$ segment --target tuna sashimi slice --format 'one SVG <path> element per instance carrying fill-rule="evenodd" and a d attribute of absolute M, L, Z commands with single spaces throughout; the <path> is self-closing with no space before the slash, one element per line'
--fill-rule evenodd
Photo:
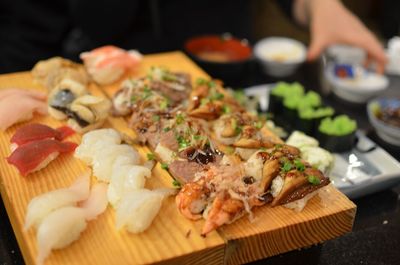
<path fill-rule="evenodd" d="M 64 153 L 73 152 L 77 146 L 77 143 L 67 142 L 61 142 L 57 140 L 51 139 L 45 139 L 36 141 L 20 146 L 7 158 L 7 162 L 14 165 L 19 171 L 21 175 L 25 176 L 32 172 L 40 169 L 44 167 L 58 156 L 59 153 Z"/>
<path fill-rule="evenodd" d="M 55 129 L 43 124 L 34 123 L 32 124 L 28 124 L 18 129 L 11 139 L 10 142 L 19 146 L 30 142 L 40 140 L 47 139 L 51 139 L 53 138 L 60 141 L 71 135 L 75 133 L 73 129 L 67 126 L 63 126 L 59 128 Z"/>

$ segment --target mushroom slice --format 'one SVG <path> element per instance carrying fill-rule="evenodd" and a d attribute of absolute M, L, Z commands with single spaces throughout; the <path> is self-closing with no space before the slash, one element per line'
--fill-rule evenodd
<path fill-rule="evenodd" d="M 225 122 L 224 127 L 221 133 L 221 136 L 226 138 L 233 137 L 239 134 L 238 130 L 236 129 L 237 123 L 235 119 L 233 118 L 232 118 Z"/>
<path fill-rule="evenodd" d="M 268 190 L 269 189 L 273 179 L 279 174 L 280 170 L 280 165 L 278 160 L 276 159 L 272 159 L 274 160 L 269 160 L 265 162 L 263 167 L 262 174 L 262 178 L 260 184 L 261 189 L 264 191 Z"/>
<path fill-rule="evenodd" d="M 196 89 L 192 90 L 191 94 L 190 95 L 190 99 L 187 110 L 189 112 L 199 107 L 201 102 L 201 99 L 206 97 L 208 93 L 209 89 L 210 88 L 206 85 L 201 85 L 203 86 L 198 86 Z"/>
<path fill-rule="evenodd" d="M 189 116 L 191 116 L 197 118 L 208 120 L 212 120 L 216 119 L 220 116 L 222 109 L 222 102 L 210 102 L 208 103 L 200 106 L 200 107 L 189 112 Z"/>

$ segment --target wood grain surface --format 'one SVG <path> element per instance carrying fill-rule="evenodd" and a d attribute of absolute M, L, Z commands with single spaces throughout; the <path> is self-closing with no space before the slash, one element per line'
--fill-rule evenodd
<path fill-rule="evenodd" d="M 205 239 L 199 235 L 204 221 L 193 222 L 180 215 L 172 197 L 165 200 L 160 212 L 148 230 L 140 234 L 133 234 L 123 231 L 118 232 L 115 228 L 115 211 L 109 206 L 105 213 L 89 223 L 79 240 L 64 249 L 55 251 L 50 255 L 45 264 L 141 264 L 155 263 L 176 264 L 239 264 L 267 257 L 327 240 L 341 235 L 351 230 L 355 214 L 355 205 L 334 187 L 330 187 L 328 200 L 312 199 L 300 214 L 283 207 L 262 207 L 255 210 L 253 221 L 246 217 L 209 234 Z M 27 203 L 34 197 L 43 193 L 70 185 L 78 175 L 86 170 L 87 166 L 70 154 L 62 155 L 42 170 L 24 177 L 20 176 L 15 168 L 7 164 L 5 158 L 10 155 L 9 140 L 17 128 L 23 124 L 19 124 L 10 128 L 5 132 L 0 132 L 0 167 L 1 171 L 0 180 L 1 194 L 14 231 L 26 263 L 34 265 L 37 251 L 34 228 L 24 232 L 23 227 Z M 175 71 L 184 71 L 192 74 L 193 79 L 208 76 L 184 55 L 179 52 L 145 56 L 143 63 L 131 76 L 140 76 L 146 73 L 151 66 L 165 66 Z M 17 88 L 46 90 L 41 86 L 34 83 L 29 72 L 0 75 L 0 89 L 13 87 Z M 156 164 L 152 178 L 145 183 L 147 188 L 172 186 L 171 177 Z M 132 136 L 133 132 L 127 126 L 126 120 L 110 117 L 104 127 L 113 127 L 120 131 Z M 89 89 L 93 94 L 111 97 L 118 88 L 119 84 L 100 88 L 92 84 Z M 37 116 L 30 122 L 43 123 L 56 128 L 64 124 L 49 117 Z M 143 156 L 150 151 L 146 147 L 135 146 Z M 67 140 L 80 143 L 80 136 L 76 134 Z"/>

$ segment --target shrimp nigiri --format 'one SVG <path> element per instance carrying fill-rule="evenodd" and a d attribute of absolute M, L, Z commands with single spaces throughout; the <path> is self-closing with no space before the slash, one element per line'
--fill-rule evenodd
<path fill-rule="evenodd" d="M 74 130 L 67 126 L 63 126 L 59 128 L 55 129 L 43 124 L 32 123 L 34 124 L 28 124 L 24 126 L 17 129 L 15 133 L 10 140 L 11 144 L 11 151 L 13 151 L 19 146 L 31 142 L 39 140 L 48 139 L 55 139 L 61 141 L 67 137 L 75 133 Z"/>
<path fill-rule="evenodd" d="M 138 51 L 132 50 L 127 51 L 117 47 L 111 45 L 107 45 L 93 50 L 89 52 L 81 53 L 80 57 L 84 62 L 86 68 L 88 72 L 94 80 L 96 82 L 102 85 L 106 85 L 112 83 L 118 79 L 124 74 L 126 70 L 131 69 L 137 66 L 141 60 L 142 56 Z"/>
<path fill-rule="evenodd" d="M 61 142 L 56 140 L 50 139 L 45 139 L 36 141 L 23 145 L 19 147 L 7 158 L 7 162 L 16 166 L 19 171 L 21 175 L 25 176 L 32 172 L 39 170 L 45 167 L 61 153 L 73 152 L 77 146 L 77 143 L 67 142 Z"/>
<path fill-rule="evenodd" d="M 16 123 L 32 119 L 33 117 L 33 113 L 38 113 L 43 115 L 47 115 L 47 105 L 44 101 L 25 95 L 16 94 L 12 94 L 0 100 L 0 129 L 4 131 L 9 127 Z"/>

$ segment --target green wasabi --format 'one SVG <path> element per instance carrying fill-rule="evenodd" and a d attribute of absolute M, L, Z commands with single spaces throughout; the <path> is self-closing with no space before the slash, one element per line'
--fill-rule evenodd
<path fill-rule="evenodd" d="M 347 115 L 339 115 L 341 116 L 337 116 L 335 119 L 327 118 L 323 119 L 319 127 L 319 131 L 326 134 L 330 135 L 339 136 L 347 135 L 353 132 L 357 129 L 357 125 L 355 120 L 350 119 Z"/>
<path fill-rule="evenodd" d="M 278 82 L 271 92 L 272 95 L 279 97 L 285 98 L 289 96 L 302 96 L 304 93 L 304 87 L 300 84 L 296 82 L 291 84 L 284 82 Z"/>
<path fill-rule="evenodd" d="M 316 119 L 324 117 L 331 116 L 334 114 L 334 109 L 330 107 L 322 107 L 317 109 L 309 108 L 299 108 L 299 117 L 302 119 Z"/>

